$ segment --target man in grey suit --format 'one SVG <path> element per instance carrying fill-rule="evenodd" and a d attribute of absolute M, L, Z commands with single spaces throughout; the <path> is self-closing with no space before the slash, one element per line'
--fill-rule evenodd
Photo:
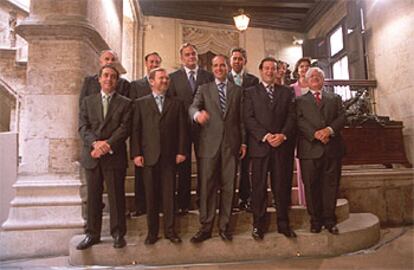
<path fill-rule="evenodd" d="M 244 68 L 247 62 L 247 53 L 245 49 L 241 48 L 232 48 L 230 52 L 230 60 L 231 70 L 228 74 L 228 80 L 245 89 L 246 89 L 259 83 L 259 79 L 252 74 L 246 72 Z M 238 205 L 240 210 L 251 211 L 251 191 L 250 168 L 249 148 L 248 146 L 246 156 L 241 160 L 239 184 L 239 201 Z M 246 142 L 248 142 L 248 135 L 246 132 Z"/>
<path fill-rule="evenodd" d="M 87 96 L 101 92 L 101 87 L 99 82 L 99 78 L 98 74 L 94 75 L 85 77 L 80 93 L 79 100 L 79 106 L 81 106 L 83 99 Z M 105 65 L 115 65 L 115 67 L 119 64 L 119 60 L 117 55 L 114 51 L 110 50 L 105 50 L 101 52 L 99 59 L 99 66 L 102 67 Z M 130 83 L 126 79 L 118 78 L 115 89 L 117 93 L 127 97 L 129 96 Z"/>
<path fill-rule="evenodd" d="M 152 93 L 136 100 L 135 105 L 133 121 L 133 128 L 131 138 L 131 156 L 134 160 L 135 166 L 143 168 L 143 174 L 145 191 L 148 233 L 145 242 L 148 245 L 154 244 L 158 240 L 159 224 L 159 213 L 162 205 L 164 223 L 164 237 L 174 243 L 180 243 L 181 239 L 177 236 L 174 226 L 175 221 L 174 212 L 174 202 L 176 165 L 182 163 L 186 158 L 185 153 L 187 141 L 187 115 L 184 110 L 184 106 L 180 100 L 166 95 L 169 84 L 169 78 L 165 69 L 159 68 L 155 68 L 149 74 L 149 82 L 151 86 Z"/>
<path fill-rule="evenodd" d="M 276 85 L 275 80 L 277 61 L 271 57 L 267 57 L 261 60 L 259 67 L 261 78 L 261 83 L 245 90 L 245 124 L 249 134 L 249 152 L 252 164 L 252 198 L 253 228 L 252 235 L 255 240 L 260 240 L 264 237 L 267 203 L 267 182 L 269 172 L 270 174 L 270 181 L 276 208 L 278 231 L 288 237 L 296 237 L 295 232 L 290 228 L 289 223 L 288 210 L 291 203 L 291 187 L 292 179 L 289 179 L 289 171 L 288 173 L 290 151 L 293 151 L 288 142 L 293 139 L 295 124 L 295 119 L 294 96 L 290 88 L 284 86 Z"/>
<path fill-rule="evenodd" d="M 162 60 L 160 56 L 157 52 L 152 52 L 144 56 L 147 75 L 143 78 L 139 80 L 132 81 L 130 87 L 130 94 L 129 96 L 133 101 L 138 98 L 148 95 L 152 92 L 151 87 L 149 81 L 148 75 L 150 71 L 160 66 Z M 142 168 L 135 166 L 135 183 L 134 187 L 135 193 L 135 213 L 133 213 L 133 216 L 139 216 L 146 213 L 145 194 L 144 190 L 144 186 L 142 172 Z"/>
<path fill-rule="evenodd" d="M 323 225 L 331 234 L 338 234 L 339 231 L 336 225 L 336 219 L 335 212 L 337 195 L 341 173 L 341 160 L 344 154 L 345 150 L 344 144 L 341 135 L 341 131 L 345 124 L 345 114 L 341 98 L 340 96 L 323 90 L 324 78 L 324 72 L 320 69 L 316 67 L 308 69 L 305 77 L 308 83 L 310 91 L 304 95 L 297 97 L 296 103 L 297 119 L 297 123 L 299 131 L 297 155 L 300 160 L 303 182 L 304 180 L 307 209 L 311 219 L 311 233 L 320 233 Z"/>
<path fill-rule="evenodd" d="M 200 172 L 200 218 L 201 228 L 190 240 L 194 243 L 199 243 L 211 237 L 216 209 L 217 191 L 220 190 L 220 200 L 218 225 L 220 230 L 219 235 L 225 241 L 232 241 L 232 235 L 229 227 L 237 169 L 238 160 L 245 156 L 246 150 L 244 128 L 242 118 L 243 89 L 227 80 L 228 69 L 225 56 L 219 55 L 212 59 L 212 65 L 215 81 L 200 86 L 190 107 L 189 114 L 200 127 L 200 133 L 199 148 L 197 153 Z"/>
<path fill-rule="evenodd" d="M 115 67 L 111 65 L 104 65 L 99 72 L 99 82 L 101 86 L 101 91 L 95 94 L 91 94 L 83 99 L 79 114 L 79 131 L 83 144 L 81 163 L 85 169 L 87 184 L 87 216 L 86 237 L 78 244 L 77 249 L 83 250 L 99 242 L 102 222 L 102 204 L 103 182 L 107 185 L 110 208 L 110 232 L 114 240 L 114 248 L 123 248 L 126 244 L 124 237 L 126 231 L 125 208 L 125 196 L 124 183 L 127 165 L 126 139 L 129 135 L 130 126 L 131 106 L 129 99 L 118 94 L 115 89 L 119 74 Z"/>
<path fill-rule="evenodd" d="M 186 112 L 193 101 L 193 98 L 199 86 L 214 80 L 214 75 L 198 66 L 198 55 L 195 45 L 188 43 L 184 43 L 180 49 L 180 57 L 183 67 L 170 74 L 171 83 L 168 92 L 170 96 L 175 96 L 184 102 Z M 190 207 L 191 195 L 191 159 L 192 143 L 194 144 L 195 152 L 197 152 L 197 127 L 193 125 L 191 120 L 189 118 L 188 132 L 190 140 L 187 145 L 186 155 L 187 157 L 186 161 L 178 166 L 178 187 L 177 191 L 178 211 L 179 214 L 187 214 Z"/>

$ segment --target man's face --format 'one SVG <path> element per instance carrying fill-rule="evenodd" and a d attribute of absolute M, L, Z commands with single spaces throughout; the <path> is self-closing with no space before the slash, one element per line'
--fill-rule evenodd
<path fill-rule="evenodd" d="M 148 73 L 153 69 L 160 67 L 161 61 L 161 60 L 158 56 L 153 54 L 153 55 L 148 56 L 147 60 L 145 62 L 146 68 Z"/>
<path fill-rule="evenodd" d="M 319 91 L 321 90 L 323 86 L 324 80 L 323 76 L 316 70 L 313 70 L 310 75 L 310 76 L 307 80 L 309 88 L 315 91 Z"/>
<path fill-rule="evenodd" d="M 169 77 L 166 71 L 157 71 L 153 79 L 149 79 L 149 82 L 151 86 L 151 89 L 158 94 L 162 94 L 164 95 L 168 89 L 169 85 Z"/>
<path fill-rule="evenodd" d="M 262 81 L 268 84 L 273 84 L 274 82 L 277 68 L 276 67 L 276 63 L 273 61 L 265 61 L 262 66 L 262 68 L 260 71 L 260 73 Z"/>
<path fill-rule="evenodd" d="M 99 59 L 99 63 L 101 67 L 105 65 L 112 64 L 116 62 L 117 62 L 117 60 L 113 53 L 109 51 L 106 51 L 101 55 Z"/>
<path fill-rule="evenodd" d="M 184 48 L 181 53 L 181 60 L 183 65 L 190 69 L 194 69 L 197 65 L 198 58 L 197 53 L 192 46 L 187 46 L 189 47 Z"/>
<path fill-rule="evenodd" d="M 111 68 L 104 68 L 100 77 L 99 76 L 99 81 L 101 88 L 104 92 L 108 94 L 115 90 L 116 85 L 117 81 L 117 73 Z"/>
<path fill-rule="evenodd" d="M 216 78 L 221 81 L 224 81 L 226 78 L 228 71 L 227 65 L 225 60 L 224 57 L 219 56 L 214 58 L 213 57 L 212 66 L 213 73 L 215 77 Z"/>
<path fill-rule="evenodd" d="M 230 63 L 232 70 L 233 70 L 237 73 L 240 73 L 243 69 L 244 65 L 246 64 L 246 60 L 243 56 L 241 52 L 236 52 L 238 51 L 234 52 L 233 53 L 230 59 Z"/>

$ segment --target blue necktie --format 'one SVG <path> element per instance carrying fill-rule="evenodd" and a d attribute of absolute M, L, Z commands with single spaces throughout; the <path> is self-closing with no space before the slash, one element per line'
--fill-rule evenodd
<path fill-rule="evenodd" d="M 221 109 L 223 113 L 226 111 L 226 101 L 225 88 L 225 84 L 223 83 L 219 83 L 218 85 L 218 89 L 220 105 Z"/>

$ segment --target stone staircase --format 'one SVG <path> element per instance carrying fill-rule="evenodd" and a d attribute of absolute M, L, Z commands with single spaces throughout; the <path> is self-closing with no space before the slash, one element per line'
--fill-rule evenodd
<path fill-rule="evenodd" d="M 199 244 L 190 243 L 190 238 L 199 230 L 199 214 L 195 207 L 195 191 L 192 197 L 192 210 L 186 216 L 176 216 L 176 229 L 183 242 L 179 244 L 174 244 L 163 238 L 163 220 L 161 214 L 160 234 L 161 238 L 155 245 L 149 246 L 143 245 L 147 233 L 146 222 L 146 216 L 128 217 L 127 222 L 127 246 L 122 249 L 113 249 L 109 230 L 109 218 L 106 205 L 104 213 L 101 243 L 83 251 L 76 250 L 76 246 L 84 236 L 79 235 L 72 238 L 69 245 L 70 261 L 71 265 L 126 265 L 135 264 L 154 265 L 183 264 L 215 262 L 230 262 L 248 260 L 270 259 L 276 257 L 317 256 L 333 256 L 356 251 L 375 245 L 380 239 L 380 225 L 379 220 L 375 215 L 368 213 L 349 213 L 349 202 L 345 199 L 337 199 L 336 213 L 338 220 L 339 235 L 333 235 L 324 230 L 318 234 L 310 233 L 309 218 L 305 207 L 297 205 L 297 191 L 295 186 L 292 190 L 292 206 L 289 213 L 291 225 L 299 237 L 290 240 L 277 232 L 275 210 L 272 206 L 272 197 L 269 191 L 267 230 L 263 241 L 256 241 L 251 237 L 252 221 L 252 214 L 242 211 L 233 213 L 231 221 L 231 228 L 234 233 L 234 238 L 232 242 L 223 242 L 219 236 L 216 227 L 211 239 Z M 134 209 L 133 178 L 130 170 L 126 180 L 127 208 L 131 213 Z M 195 187 L 195 173 L 193 179 L 193 190 Z"/>

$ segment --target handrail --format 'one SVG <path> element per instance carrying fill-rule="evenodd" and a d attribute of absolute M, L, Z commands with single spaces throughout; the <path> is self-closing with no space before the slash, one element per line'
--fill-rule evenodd
<path fill-rule="evenodd" d="M 373 87 L 373 88 L 377 87 L 377 81 L 375 80 L 343 80 L 329 79 L 325 79 L 324 84 L 326 86 L 350 86 L 351 88 L 354 87 Z"/>

